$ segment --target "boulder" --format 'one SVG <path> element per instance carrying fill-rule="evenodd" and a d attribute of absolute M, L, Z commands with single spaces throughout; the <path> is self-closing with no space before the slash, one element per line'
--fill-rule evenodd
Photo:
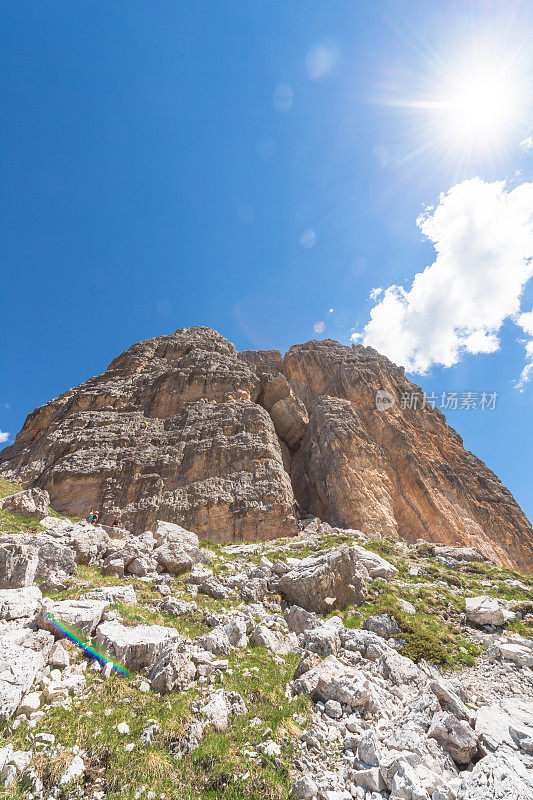
<path fill-rule="evenodd" d="M 294 688 L 297 693 L 308 693 L 314 700 L 318 699 L 325 702 L 330 699 L 350 706 L 355 709 L 361 706 L 370 698 L 370 686 L 364 675 L 360 670 L 342 663 L 335 656 L 331 655 L 324 660 L 317 663 L 294 680 Z"/>
<path fill-rule="evenodd" d="M 5 641 L 0 641 L 0 720 L 7 720 L 17 709 L 23 696 L 30 690 L 38 671 L 43 667 L 44 661 L 42 652 L 34 650 L 20 645 Z"/>
<path fill-rule="evenodd" d="M 153 556 L 159 565 L 167 572 L 174 575 L 180 575 L 190 570 L 193 566 L 195 562 L 193 558 L 179 543 L 174 542 L 170 542 L 161 545 L 154 551 Z"/>
<path fill-rule="evenodd" d="M 1 498 L 0 499 L 0 508 L 11 513 L 22 516 L 36 518 L 40 520 L 49 515 L 49 510 L 50 498 L 48 492 L 37 487 L 35 487 Z"/>
<path fill-rule="evenodd" d="M 464 720 L 470 723 L 473 719 L 474 715 L 444 680 L 435 679 L 429 682 L 430 687 L 439 700 L 441 707 L 445 710 L 453 714 L 457 719 Z"/>
<path fill-rule="evenodd" d="M 380 765 L 380 752 L 378 740 L 374 730 L 368 730 L 363 732 L 359 741 L 357 751 L 357 755 L 360 761 L 370 766 L 376 767 Z"/>
<path fill-rule="evenodd" d="M 85 771 L 85 765 L 83 760 L 80 755 L 75 755 L 72 759 L 67 767 L 64 771 L 59 779 L 59 785 L 64 786 L 81 777 Z"/>
<path fill-rule="evenodd" d="M 343 628 L 339 630 L 342 645 L 349 651 L 358 652 L 366 659 L 373 661 L 377 661 L 380 657 L 386 654 L 395 654 L 394 652 L 384 639 L 372 632 L 361 629 L 349 629 Z"/>
<path fill-rule="evenodd" d="M 38 556 L 37 568 L 34 576 L 36 581 L 41 581 L 52 573 L 61 573 L 67 575 L 73 573 L 76 567 L 73 550 L 58 540 L 54 533 L 46 532 L 31 534 L 13 534 L 2 537 L 1 545 L 28 545 L 37 550 Z"/>
<path fill-rule="evenodd" d="M 466 598 L 466 616 L 467 620 L 478 626 L 490 625 L 497 626 L 501 626 L 510 621 L 516 618 L 516 614 L 507 610 L 496 598 L 488 596 L 479 596 L 471 598 Z"/>
<path fill-rule="evenodd" d="M 340 633 L 340 626 L 334 622 L 339 619 L 335 617 L 323 624 L 304 633 L 301 637 L 304 643 L 306 649 L 323 657 L 333 654 L 337 655 L 341 646 Z"/>
<path fill-rule="evenodd" d="M 236 617 L 230 620 L 225 629 L 228 639 L 232 647 L 241 648 L 246 646 L 248 642 L 247 637 L 247 624 L 245 619 Z"/>
<path fill-rule="evenodd" d="M 511 661 L 522 667 L 526 667 L 533 668 L 533 649 L 523 644 L 515 642 L 506 642 L 497 644 L 498 651 L 502 659 Z"/>
<path fill-rule="evenodd" d="M 317 696 L 323 701 L 332 700 L 336 700 L 342 705 L 349 705 L 352 709 L 356 709 L 365 704 L 370 696 L 370 686 L 363 673 L 356 670 L 344 668 L 343 672 L 322 672 L 318 680 L 316 691 Z"/>
<path fill-rule="evenodd" d="M 29 586 L 33 583 L 36 573 L 39 559 L 37 549 L 26 544 L 20 544 L 8 542 L 5 543 L 0 541 L 0 589 L 16 589 Z"/>
<path fill-rule="evenodd" d="M 17 589 L 4 589 L 0 590 L 0 619 L 11 620 L 20 619 L 26 617 L 33 617 L 41 605 L 42 593 L 38 586 L 26 586 L 28 587 Z"/>
<path fill-rule="evenodd" d="M 390 580 L 398 574 L 398 569 L 380 555 L 369 550 L 359 545 L 351 545 L 359 557 L 359 559 L 368 572 L 372 579 L 381 578 L 386 580 Z"/>
<path fill-rule="evenodd" d="M 60 641 L 56 641 L 51 650 L 48 659 L 48 663 L 51 667 L 63 669 L 69 666 L 70 658 L 68 653 L 63 646 Z"/>
<path fill-rule="evenodd" d="M 93 592 L 89 593 L 96 598 L 94 599 L 104 598 L 110 602 L 115 601 L 128 604 L 135 605 L 137 601 L 135 590 L 131 584 L 127 584 L 125 585 L 110 585 L 99 587 Z"/>
<path fill-rule="evenodd" d="M 77 564 L 89 565 L 101 559 L 105 554 L 109 544 L 110 538 L 102 526 L 94 526 L 85 521 L 77 523 L 70 523 L 67 527 L 63 527 L 61 531 L 63 543 L 67 545 L 72 551 Z"/>
<path fill-rule="evenodd" d="M 150 574 L 155 574 L 157 567 L 157 561 L 147 557 L 137 556 L 128 563 L 125 570 L 130 574 L 139 577 L 145 577 Z"/>
<path fill-rule="evenodd" d="M 475 730 L 479 740 L 479 745 L 483 754 L 496 751 L 504 745 L 511 748 L 521 747 L 523 741 L 533 738 L 533 703 L 529 702 L 506 698 L 499 703 L 493 703 L 479 708 L 476 715 Z"/>
<path fill-rule="evenodd" d="M 305 651 L 302 655 L 294 673 L 293 678 L 295 682 L 303 675 L 304 675 L 322 663 L 321 658 L 316 654 L 310 651 Z M 305 683 L 301 685 L 305 688 Z M 300 690 L 307 690 L 304 688 Z"/>
<path fill-rule="evenodd" d="M 231 651 L 231 646 L 227 631 L 223 625 L 219 625 L 208 633 L 198 638 L 196 641 L 201 648 L 218 656 L 226 655 Z"/>
<path fill-rule="evenodd" d="M 458 800 L 524 800 L 533 796 L 533 776 L 518 756 L 503 749 L 495 754 L 490 754 L 476 763 L 471 772 L 465 772 L 461 774 L 462 780 L 457 793 Z"/>
<path fill-rule="evenodd" d="M 488 561 L 489 559 L 477 549 L 470 547 L 437 546 L 436 546 L 433 546 L 433 554 L 436 556 L 447 559 L 453 559 L 460 562 L 477 562 Z"/>
<path fill-rule="evenodd" d="M 400 597 L 397 601 L 397 605 L 400 611 L 407 614 L 412 615 L 416 615 L 416 610 L 413 604 Z"/>
<path fill-rule="evenodd" d="M 284 618 L 290 630 L 298 634 L 302 633 L 318 627 L 323 624 L 321 619 L 316 614 L 309 612 L 297 605 L 293 605 L 286 609 L 284 613 Z"/>
<path fill-rule="evenodd" d="M 179 545 L 182 549 L 187 550 L 199 548 L 199 539 L 197 534 L 187 530 L 181 526 L 175 523 L 158 520 L 155 535 L 155 540 L 158 546 L 169 543 Z"/>
<path fill-rule="evenodd" d="M 110 605 L 107 600 L 74 600 L 68 599 L 60 601 L 54 601 L 47 598 L 43 602 L 38 615 L 37 623 L 40 627 L 62 637 L 62 635 L 48 617 L 48 614 L 68 629 L 72 628 L 76 631 L 80 631 L 86 635 L 93 635 L 105 612 L 109 609 Z"/>
<path fill-rule="evenodd" d="M 459 720 L 451 713 L 443 711 L 435 714 L 427 734 L 428 738 L 434 738 L 450 755 L 458 765 L 468 765 L 477 751 L 477 737 L 473 730 L 466 722 Z"/>
<path fill-rule="evenodd" d="M 263 647 L 278 655 L 284 655 L 289 653 L 293 649 L 289 640 L 284 635 L 277 631 L 272 630 L 263 624 L 259 624 L 252 632 L 249 639 L 255 644 Z"/>
<path fill-rule="evenodd" d="M 216 577 L 212 576 L 207 578 L 199 585 L 198 590 L 201 593 L 209 596 L 214 599 L 223 600 L 227 599 L 229 595 L 228 589 Z"/>
<path fill-rule="evenodd" d="M 312 800 L 318 793 L 318 787 L 315 781 L 309 776 L 304 775 L 295 782 L 292 788 L 289 796 L 290 800 Z"/>
<path fill-rule="evenodd" d="M 360 770 L 354 773 L 353 780 L 355 785 L 363 788 L 366 792 L 370 793 L 374 792 L 377 793 L 385 789 L 385 784 L 378 767 L 370 767 L 370 768 Z"/>
<path fill-rule="evenodd" d="M 213 571 L 209 568 L 203 565 L 199 564 L 195 564 L 192 568 L 187 578 L 187 582 L 195 585 L 199 585 L 206 579 L 213 575 Z"/>
<path fill-rule="evenodd" d="M 108 621 L 100 624 L 96 631 L 96 639 L 99 644 L 113 653 L 115 657 L 129 669 L 136 671 L 153 666 L 163 651 L 171 642 L 180 636 L 175 629 L 161 626 L 144 624 L 135 626 L 126 626 L 116 621 Z"/>
<path fill-rule="evenodd" d="M 386 614 L 371 616 L 366 619 L 363 624 L 363 629 L 374 633 L 384 639 L 388 639 L 401 633 L 400 629 L 394 618 L 393 618 Z"/>
<path fill-rule="evenodd" d="M 175 642 L 164 649 L 151 669 L 149 675 L 151 686 L 154 690 L 164 694 L 173 691 L 180 691 L 188 687 L 194 679 L 196 672 L 196 668 L 186 651 L 181 647 L 181 643 Z"/>
<path fill-rule="evenodd" d="M 320 614 L 326 613 L 335 608 L 343 609 L 349 604 L 363 602 L 365 595 L 365 578 L 368 573 L 360 565 L 360 561 L 355 548 L 342 545 L 312 555 L 301 560 L 299 564 L 281 577 L 279 583 L 279 590 L 283 597 L 290 603 Z"/>
<path fill-rule="evenodd" d="M 268 591 L 268 581 L 264 578 L 255 578 L 249 579 L 240 587 L 240 594 L 243 600 L 248 603 L 254 603 L 261 602 L 265 597 Z"/>
<path fill-rule="evenodd" d="M 211 695 L 207 704 L 203 706 L 202 711 L 208 722 L 210 722 L 216 730 L 224 730 L 228 724 L 228 718 L 233 715 L 242 715 L 247 713 L 247 708 L 240 694 L 233 692 L 226 692 L 223 690 L 217 690 Z"/>
<path fill-rule="evenodd" d="M 17 709 L 17 714 L 29 717 L 33 713 L 39 709 L 41 702 L 41 692 L 28 692 L 22 700 Z"/>
<path fill-rule="evenodd" d="M 384 678 L 396 686 L 411 685 L 409 686 L 421 688 L 426 684 L 427 679 L 424 673 L 408 658 L 401 655 L 392 649 L 387 647 L 379 662 L 379 666 Z"/>

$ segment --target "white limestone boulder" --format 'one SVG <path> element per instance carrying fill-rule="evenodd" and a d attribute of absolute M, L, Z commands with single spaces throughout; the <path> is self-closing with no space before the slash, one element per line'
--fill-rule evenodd
<path fill-rule="evenodd" d="M 349 604 L 362 602 L 365 596 L 365 584 L 368 573 L 361 563 L 355 548 L 343 545 L 310 555 L 302 560 L 279 579 L 279 592 L 289 603 L 320 614 L 326 613 L 336 608 L 343 609 Z"/>
<path fill-rule="evenodd" d="M 38 565 L 38 553 L 35 548 L 27 544 L 0 540 L 0 589 L 15 589 L 30 586 L 34 581 Z"/>
<path fill-rule="evenodd" d="M 359 545 L 354 544 L 352 546 L 358 556 L 360 561 L 367 570 L 372 579 L 381 578 L 387 580 L 394 578 L 398 573 L 398 569 L 380 555 L 369 550 Z"/>
<path fill-rule="evenodd" d="M 0 498 L 0 508 L 11 513 L 27 517 L 35 518 L 39 520 L 49 515 L 49 510 L 50 498 L 48 492 L 37 487 L 33 487 L 22 491 L 2 498 Z"/>
<path fill-rule="evenodd" d="M 163 651 L 171 642 L 180 636 L 175 629 L 157 625 L 151 625 L 143 624 L 135 626 L 126 626 L 116 621 L 107 621 L 99 625 L 96 631 L 96 638 L 98 643 L 112 654 L 129 669 L 136 671 L 152 667 Z"/>
<path fill-rule="evenodd" d="M 7 720 L 16 711 L 23 697 L 31 688 L 38 671 L 44 666 L 44 660 L 42 652 L 7 641 L 1 640 L 0 645 L 0 720 Z"/>
<path fill-rule="evenodd" d="M 110 608 L 110 603 L 106 600 L 68 599 L 60 601 L 56 601 L 46 598 L 43 602 L 38 614 L 37 623 L 42 629 L 47 630 L 58 636 L 62 635 L 51 620 L 49 616 L 67 628 L 72 628 L 86 635 L 92 635 L 100 622 L 104 614 Z"/>
<path fill-rule="evenodd" d="M 466 599 L 465 603 L 466 607 L 466 616 L 467 620 L 478 626 L 490 625 L 495 626 L 501 626 L 516 618 L 516 614 L 506 608 L 498 599 L 486 595 Z"/>
<path fill-rule="evenodd" d="M 39 587 L 35 585 L 17 589 L 4 589 L 0 590 L 0 618 L 9 621 L 17 619 L 30 618 L 34 617 L 41 605 L 42 593 Z"/>

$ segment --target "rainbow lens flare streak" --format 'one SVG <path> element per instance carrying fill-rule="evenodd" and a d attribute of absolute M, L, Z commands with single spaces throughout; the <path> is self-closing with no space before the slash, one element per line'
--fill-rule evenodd
<path fill-rule="evenodd" d="M 47 619 L 67 638 L 80 648 L 88 655 L 95 659 L 102 664 L 106 664 L 111 663 L 113 666 L 113 670 L 122 675 L 126 676 L 130 675 L 129 671 L 119 666 L 103 655 L 99 653 L 93 648 L 83 642 L 49 614 L 47 614 Z"/>

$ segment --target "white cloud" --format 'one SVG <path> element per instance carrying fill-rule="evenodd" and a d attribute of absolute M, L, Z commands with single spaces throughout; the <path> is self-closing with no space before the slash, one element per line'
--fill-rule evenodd
<path fill-rule="evenodd" d="M 530 338 L 524 340 L 527 362 L 516 385 L 522 392 L 525 386 L 533 376 L 533 308 L 532 311 L 523 313 L 518 316 L 516 322 Z"/>
<path fill-rule="evenodd" d="M 0 443 L 4 443 L 4 442 L 8 441 L 10 435 L 8 432 L 4 432 L 0 430 Z"/>
<path fill-rule="evenodd" d="M 533 150 L 533 137 L 529 136 L 521 142 L 520 145 L 522 152 L 528 152 L 529 150 Z"/>
<path fill-rule="evenodd" d="M 511 190 L 502 182 L 486 182 L 478 177 L 453 186 L 447 194 L 440 195 L 438 206 L 427 210 L 416 222 L 420 230 L 434 245 L 437 254 L 433 263 L 415 276 L 410 289 L 394 285 L 388 287 L 371 311 L 370 320 L 364 329 L 363 341 L 410 371 L 424 374 L 434 364 L 449 367 L 458 362 L 463 353 L 491 353 L 499 348 L 498 333 L 506 319 L 516 320 L 520 311 L 520 300 L 524 286 L 533 273 L 533 183 L 524 183 Z"/>
<path fill-rule="evenodd" d="M 372 288 L 369 295 L 369 299 L 372 300 L 376 300 L 383 290 L 382 287 L 376 287 Z"/>

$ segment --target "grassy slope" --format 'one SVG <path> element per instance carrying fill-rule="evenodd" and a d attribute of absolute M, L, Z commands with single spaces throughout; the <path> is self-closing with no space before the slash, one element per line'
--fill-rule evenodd
<path fill-rule="evenodd" d="M 77 745 L 87 752 L 86 789 L 103 789 L 108 800 L 131 799 L 139 786 L 146 785 L 158 797 L 163 793 L 167 799 L 273 800 L 287 797 L 290 784 L 288 770 L 292 753 L 291 739 L 308 720 L 309 698 L 302 696 L 289 702 L 284 693 L 299 657 L 294 654 L 277 659 L 264 649 L 252 646 L 230 653 L 230 667 L 220 686 L 241 693 L 248 707 L 248 715 L 231 719 L 228 729 L 221 734 L 209 728 L 194 754 L 178 760 L 171 754 L 171 744 L 181 739 L 189 722 L 195 718 L 190 704 L 206 695 L 207 686 L 198 685 L 185 692 L 163 696 L 139 691 L 139 677 L 104 679 L 88 671 L 88 691 L 69 708 L 52 708 L 32 731 L 25 722 L 15 731 L 8 723 L 0 727 L 0 746 L 10 741 L 16 749 L 27 749 L 37 732 L 51 732 L 65 749 Z M 448 669 L 473 662 L 480 649 L 460 626 L 466 596 L 484 593 L 528 603 L 533 602 L 533 579 L 515 571 L 477 563 L 465 564 L 460 570 L 449 569 L 432 558 L 391 541 L 376 540 L 366 544 L 395 564 L 399 571 L 398 579 L 387 582 L 378 579 L 370 583 L 366 602 L 357 608 L 351 607 L 341 613 L 347 626 L 358 627 L 368 615 L 386 612 L 395 616 L 405 641 L 403 653 L 417 660 L 422 657 Z M 55 598 L 78 597 L 92 586 L 131 583 L 137 591 L 137 604 L 121 611 L 126 624 L 137 624 L 130 612 L 140 615 L 149 622 L 175 627 L 182 635 L 193 637 L 208 631 L 203 613 L 227 609 L 241 601 L 218 601 L 198 594 L 198 609 L 178 618 L 158 612 L 148 602 L 161 596 L 155 587 L 132 577 L 120 579 L 101 575 L 95 567 L 79 566 L 71 579 L 67 590 L 49 595 Z M 71 754 L 59 751 L 55 757 L 37 760 L 36 767 L 47 785 L 63 770 Z M 283 748 L 278 762 L 258 755 L 252 749 L 270 733 Z M 268 550 L 270 558 L 307 555 L 317 547 Z M 140 735 L 150 719 L 158 721 L 159 729 L 149 747 L 141 743 Z M 0 798 L 28 797 L 19 781 L 17 789 L 0 790 Z M 224 572 L 220 547 L 207 543 L 215 560 L 215 571 Z M 321 539 L 320 548 L 351 541 L 350 537 L 329 536 Z M 398 600 L 407 600 L 415 606 L 415 616 L 400 611 Z M 533 630 L 521 621 L 507 627 L 533 636 Z M 131 733 L 120 736 L 115 728 L 119 722 L 127 722 Z M 183 575 L 175 583 L 175 594 L 184 596 Z M 418 577 L 407 574 L 413 563 L 421 568 Z M 511 579 L 522 581 L 526 589 L 508 586 Z M 124 749 L 128 741 L 136 744 L 131 754 Z M 72 657 L 80 658 L 79 651 L 72 651 Z M 260 719 L 259 725 L 251 724 L 255 717 Z M 259 561 L 259 554 L 248 560 Z"/>

